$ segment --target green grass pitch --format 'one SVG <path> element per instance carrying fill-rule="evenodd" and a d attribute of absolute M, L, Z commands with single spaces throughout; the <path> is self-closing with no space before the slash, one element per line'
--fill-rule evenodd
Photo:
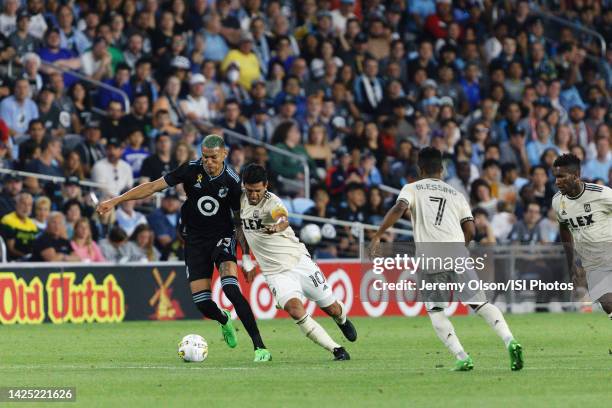
<path fill-rule="evenodd" d="M 331 355 L 304 338 L 292 322 L 286 319 L 260 322 L 260 328 L 268 347 L 273 352 L 273 362 L 254 365 L 250 340 L 239 322 L 239 346 L 232 350 L 223 343 L 218 325 L 210 321 L 136 322 L 118 324 L 11 326 L 0 327 L 0 386 L 77 386 L 77 402 L 50 406 L 123 407 L 317 407 L 463 407 L 486 406 L 588 407 L 609 406 L 612 388 L 612 325 L 602 313 L 591 314 L 547 314 L 506 316 L 511 328 L 524 347 L 526 366 L 522 372 L 510 372 L 508 357 L 502 343 L 478 316 L 451 318 L 465 348 L 475 359 L 475 371 L 466 373 L 449 372 L 453 359 L 435 335 L 427 318 L 369 318 L 353 319 L 360 336 L 355 344 L 344 342 L 353 359 L 347 362 L 331 362 Z M 177 355 L 177 342 L 189 332 L 205 336 L 209 344 L 209 357 L 204 363 L 182 363 Z M 342 335 L 330 319 L 317 318 L 337 341 Z M 41 407 L 42 403 L 14 405 Z"/>

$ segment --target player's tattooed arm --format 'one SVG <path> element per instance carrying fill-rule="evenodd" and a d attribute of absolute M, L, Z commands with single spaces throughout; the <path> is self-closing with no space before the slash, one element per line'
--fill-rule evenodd
<path fill-rule="evenodd" d="M 571 276 L 573 278 L 576 272 L 576 267 L 574 257 L 574 248 L 572 235 L 567 226 L 567 224 L 561 223 L 559 225 L 560 238 L 563 245 L 567 263 L 568 265 Z"/>
<path fill-rule="evenodd" d="M 289 227 L 288 213 L 285 207 L 281 205 L 279 205 L 271 211 L 271 217 L 276 223 L 272 225 L 267 226 L 265 230 L 267 234 L 271 234 L 283 231 Z"/>
<path fill-rule="evenodd" d="M 233 217 L 235 228 L 235 233 L 236 241 L 238 242 L 242 249 L 243 254 L 249 254 L 250 250 L 243 229 L 239 211 L 235 211 L 237 212 L 233 212 Z"/>

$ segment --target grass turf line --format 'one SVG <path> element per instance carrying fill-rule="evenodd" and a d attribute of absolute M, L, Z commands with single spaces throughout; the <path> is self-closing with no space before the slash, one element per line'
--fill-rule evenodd
<path fill-rule="evenodd" d="M 222 341 L 218 325 L 211 321 L 133 322 L 117 324 L 13 326 L 0 326 L 0 386 L 77 386 L 77 403 L 57 404 L 51 406 L 130 407 L 182 406 L 196 404 L 208 407 L 234 406 L 245 407 L 311 407 L 412 406 L 442 407 L 465 406 L 604 406 L 609 401 L 612 370 L 612 327 L 603 314 L 537 314 L 507 316 L 508 324 L 525 348 L 526 368 L 521 372 L 510 372 L 507 353 L 501 342 L 479 316 L 451 318 L 462 344 L 475 360 L 475 371 L 467 373 L 449 373 L 453 359 L 437 338 L 427 318 L 367 318 L 353 319 L 360 336 L 356 343 L 345 342 L 331 319 L 317 318 L 335 339 L 346 346 L 353 359 L 348 362 L 331 362 L 331 355 L 304 338 L 292 322 L 286 319 L 259 322 L 261 332 L 274 360 L 267 364 L 254 364 L 250 340 L 240 324 L 238 349 L 230 350 Z M 189 332 L 205 336 L 209 344 L 209 357 L 204 363 L 182 363 L 177 355 L 177 342 Z"/>

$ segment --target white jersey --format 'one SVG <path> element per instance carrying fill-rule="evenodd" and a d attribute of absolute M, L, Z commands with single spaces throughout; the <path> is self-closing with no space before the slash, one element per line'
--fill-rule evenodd
<path fill-rule="evenodd" d="M 612 270 L 612 189 L 606 186 L 602 186 L 590 183 L 584 183 L 583 191 L 576 197 L 571 198 L 558 192 L 553 198 L 552 205 L 560 224 L 567 227 L 572 235 L 575 249 L 580 258 L 585 270 Z"/>
<path fill-rule="evenodd" d="M 307 249 L 299 240 L 290 226 L 280 233 L 269 234 L 264 231 L 265 226 L 275 225 L 273 213 L 281 212 L 287 214 L 287 210 L 280 198 L 270 192 L 266 192 L 264 198 L 255 206 L 249 204 L 246 194 L 242 193 L 240 215 L 244 233 L 250 248 L 261 268 L 263 274 L 268 275 L 291 270 L 299 263 L 304 254 L 309 256 Z"/>
<path fill-rule="evenodd" d="M 404 186 L 401 191 L 397 200 L 406 202 L 410 208 L 414 232 L 414 242 L 434 242 L 443 243 L 460 242 L 464 244 L 465 240 L 461 224 L 473 219 L 471 209 L 464 196 L 448 184 L 438 179 L 427 178 Z"/>

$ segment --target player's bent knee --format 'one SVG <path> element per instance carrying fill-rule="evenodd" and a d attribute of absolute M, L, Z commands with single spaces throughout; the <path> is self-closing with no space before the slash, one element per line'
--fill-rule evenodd
<path fill-rule="evenodd" d="M 304 317 L 305 313 L 306 313 L 303 305 L 302 301 L 296 298 L 292 298 L 287 301 L 284 305 L 284 309 L 293 319 L 298 320 Z"/>
<path fill-rule="evenodd" d="M 231 276 L 237 277 L 237 265 L 235 262 L 229 261 L 225 261 L 218 266 L 219 272 L 220 277 Z"/>
<path fill-rule="evenodd" d="M 206 290 L 211 290 L 211 280 L 209 279 L 199 279 L 190 282 L 190 286 L 192 294 Z"/>

